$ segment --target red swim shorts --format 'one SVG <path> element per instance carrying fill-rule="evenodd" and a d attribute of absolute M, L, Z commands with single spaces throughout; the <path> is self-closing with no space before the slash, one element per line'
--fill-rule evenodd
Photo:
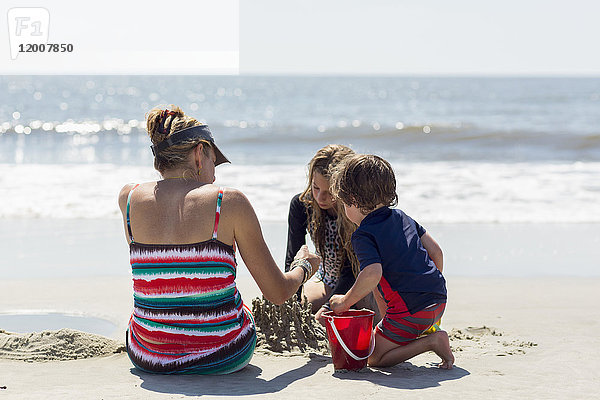
<path fill-rule="evenodd" d="M 440 319 L 445 309 L 446 303 L 439 303 L 431 306 L 414 314 L 406 314 L 402 317 L 391 316 L 388 314 L 380 321 L 376 328 L 376 332 L 385 338 L 399 345 L 405 345 L 416 339 L 426 331 L 436 322 Z"/>

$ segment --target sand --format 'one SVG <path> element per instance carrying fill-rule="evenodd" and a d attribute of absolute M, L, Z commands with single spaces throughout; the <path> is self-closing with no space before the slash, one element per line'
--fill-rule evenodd
<path fill-rule="evenodd" d="M 270 354 L 257 352 L 248 367 L 238 373 L 227 376 L 162 376 L 143 373 L 134 369 L 125 353 L 68 361 L 27 362 L 0 358 L 0 389 L 1 398 L 20 399 L 72 398 L 107 399 L 169 399 L 199 396 L 205 398 L 259 398 L 296 399 L 303 396 L 318 399 L 345 397 L 355 399 L 398 396 L 409 399 L 440 396 L 465 399 L 564 398 L 595 398 L 600 377 L 600 359 L 597 353 L 600 346 L 600 310 L 591 303 L 600 287 L 600 278 L 482 278 L 448 277 L 450 297 L 443 325 L 450 335 L 456 358 L 456 366 L 450 372 L 434 368 L 439 359 L 433 354 L 427 353 L 392 368 L 368 369 L 364 372 L 334 373 L 331 357 L 309 350 L 304 356 L 291 353 Z M 0 282 L 0 312 L 11 309 L 40 308 L 41 303 L 54 310 L 79 311 L 106 318 L 120 326 L 112 338 L 121 344 L 131 305 L 131 287 L 127 278 L 99 277 L 92 281 L 79 279 L 8 281 Z M 239 288 L 247 304 L 260 293 L 253 281 L 239 277 Z"/>
<path fill-rule="evenodd" d="M 257 350 L 262 352 L 307 354 L 314 352 L 321 354 L 329 354 L 329 348 L 325 328 L 316 321 L 312 313 L 310 304 L 306 303 L 300 304 L 295 297 L 278 306 L 262 298 L 253 298 L 252 303 L 252 313 L 254 317 L 257 330 Z"/>
<path fill-rule="evenodd" d="M 420 220 L 443 248 L 446 268 L 449 274 L 464 276 L 537 276 L 542 275 L 565 276 L 600 276 L 596 264 L 588 261 L 597 259 L 600 242 L 600 229 L 598 224 L 562 224 L 558 223 L 540 224 L 430 224 Z M 3 254 L 2 265 L 19 267 L 3 269 L 3 279 L 71 277 L 91 274 L 95 276 L 106 275 L 129 276 L 128 250 L 121 220 L 88 219 L 82 220 L 21 219 L 3 219 L 0 224 L 0 243 L 9 251 Z M 285 260 L 287 222 L 261 222 L 263 233 L 275 260 L 281 264 Z M 240 273 L 249 275 L 239 256 Z M 85 257 L 85 265 L 81 264 L 82 256 L 101 253 L 101 257 Z M 30 250 L 34 242 L 36 251 Z"/>
<path fill-rule="evenodd" d="M 70 329 L 61 329 L 53 331 L 48 330 L 23 334 L 0 331 L 0 358 L 4 359 L 19 360 L 30 362 L 43 361 L 62 361 L 105 356 L 123 352 L 125 348 L 124 344 L 109 338 L 93 334 Z"/>
<path fill-rule="evenodd" d="M 600 233 L 599 225 L 570 225 L 492 226 L 448 225 L 435 229 L 447 255 L 446 273 L 450 299 L 441 325 L 449 333 L 456 360 L 455 368 L 449 371 L 436 369 L 438 357 L 429 352 L 391 368 L 368 369 L 364 372 L 334 373 L 330 356 L 308 347 L 301 351 L 297 337 L 288 343 L 283 336 L 287 325 L 277 324 L 272 330 L 283 351 L 265 350 L 260 346 L 249 366 L 237 373 L 226 376 L 166 376 L 147 374 L 134 369 L 125 352 L 113 353 L 123 345 L 125 331 L 133 303 L 126 247 L 119 224 L 107 223 L 117 231 L 111 236 L 98 226 L 104 237 L 114 237 L 115 251 L 105 257 L 104 253 L 113 248 L 112 242 L 99 247 L 96 240 L 72 240 L 67 231 L 92 229 L 93 221 L 64 224 L 58 221 L 22 232 L 22 224 L 4 224 L 2 240 L 8 252 L 2 263 L 7 273 L 0 282 L 0 313 L 31 311 L 91 316 L 109 321 L 117 327 L 107 338 L 86 334 L 50 334 L 52 344 L 44 344 L 43 335 L 33 334 L 26 346 L 5 350 L 0 361 L 0 398 L 5 399 L 132 399 L 228 398 L 321 399 L 346 398 L 357 399 L 388 398 L 419 399 L 425 398 L 498 399 L 599 399 L 600 365 L 600 309 L 593 303 L 600 289 L 600 276 L 588 273 L 596 262 Z M 250 306 L 260 292 L 249 274 L 241 267 L 237 280 L 244 302 Z M 60 344 L 60 336 L 74 347 L 48 351 L 31 362 L 25 362 L 24 348 L 32 353 Z M 308 322 L 306 316 L 290 322 L 299 333 Z M 19 341 L 28 334 L 14 336 L 2 333 L 0 337 Z M 265 233 L 273 242 L 279 234 L 266 229 Z M 78 359 L 53 362 L 53 355 Z M 36 252 L 30 252 L 30 243 L 36 243 Z M 277 260 L 284 259 L 280 249 Z"/>

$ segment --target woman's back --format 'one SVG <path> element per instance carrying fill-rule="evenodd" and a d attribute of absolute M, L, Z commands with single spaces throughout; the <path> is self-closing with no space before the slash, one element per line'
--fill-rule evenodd
<path fill-rule="evenodd" d="M 130 207 L 131 229 L 137 243 L 152 244 L 177 244 L 196 243 L 211 239 L 214 232 L 217 198 L 219 187 L 211 184 L 202 185 L 194 181 L 186 182 L 181 179 L 145 183 L 137 186 L 131 194 Z M 229 206 L 235 194 L 225 189 L 221 207 L 229 212 L 224 212 L 219 221 L 218 238 L 223 243 L 233 245 L 234 221 L 231 214 L 234 210 Z M 135 186 L 131 185 L 125 189 L 120 202 L 126 202 L 128 196 L 127 189 L 131 190 Z"/>
<path fill-rule="evenodd" d="M 151 183 L 132 188 L 127 197 L 126 222 L 130 243 L 130 258 L 133 276 L 134 306 L 127 335 L 127 350 L 131 360 L 139 368 L 150 372 L 173 373 L 230 373 L 248 364 L 254 350 L 256 337 L 251 314 L 244 306 L 235 284 L 236 270 L 235 252 L 233 247 L 216 239 L 220 229 L 220 212 L 224 190 L 214 187 L 190 187 L 161 194 L 159 184 L 155 185 L 156 190 L 150 191 Z M 214 191 L 211 215 L 209 219 L 207 199 Z M 210 238 L 204 239 L 201 235 L 207 231 L 206 225 L 212 226 Z M 193 222 L 190 234 L 184 231 L 189 219 Z M 137 239 L 140 231 L 143 239 Z"/>
<path fill-rule="evenodd" d="M 118 197 L 127 239 L 130 245 L 130 257 L 133 277 L 134 307 L 127 334 L 127 351 L 134 365 L 146 371 L 165 373 L 191 373 L 212 374 L 233 372 L 245 366 L 251 359 L 256 341 L 256 334 L 251 313 L 243 304 L 235 283 L 236 272 L 235 245 L 266 299 L 281 304 L 297 290 L 298 286 L 315 273 L 320 259 L 303 247 L 297 254 L 296 268 L 284 274 L 278 268 L 265 243 L 257 217 L 248 199 L 236 189 L 223 190 L 213 185 L 216 166 L 229 161 L 216 145 L 210 129 L 193 118 L 185 115 L 179 107 L 168 109 L 153 108 L 147 115 L 146 125 L 151 141 L 155 167 L 163 180 L 136 185 L 125 185 Z"/>

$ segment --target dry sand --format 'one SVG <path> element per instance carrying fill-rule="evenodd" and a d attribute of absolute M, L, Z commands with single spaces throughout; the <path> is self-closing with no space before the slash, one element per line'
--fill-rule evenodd
<path fill-rule="evenodd" d="M 226 376 L 162 376 L 143 373 L 133 368 L 125 353 L 70 361 L 26 362 L 0 358 L 0 391 L 0 397 L 14 399 L 124 399 L 155 399 L 199 397 L 206 398 L 267 398 L 288 399 L 363 398 L 400 396 L 404 398 L 422 398 L 431 396 L 470 399 L 497 399 L 532 398 L 538 399 L 598 398 L 600 336 L 598 332 L 600 312 L 591 302 L 600 288 L 600 278 L 467 278 L 449 277 L 448 282 L 450 297 L 442 327 L 449 331 L 457 365 L 451 372 L 434 368 L 438 360 L 434 354 L 424 354 L 392 368 L 369 369 L 365 372 L 334 373 L 330 357 L 309 349 L 305 355 L 257 353 L 249 366 L 240 372 Z M 80 312 L 110 320 L 119 326 L 112 338 L 121 345 L 131 305 L 130 280 L 121 278 L 95 278 L 93 279 L 4 281 L 0 283 L 0 312 L 18 309 L 48 309 L 69 312 Z M 251 279 L 239 277 L 239 285 L 246 304 L 260 293 Z"/>

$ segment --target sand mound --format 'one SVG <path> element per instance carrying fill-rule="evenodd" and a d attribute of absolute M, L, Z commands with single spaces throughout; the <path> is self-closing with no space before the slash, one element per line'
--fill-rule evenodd
<path fill-rule="evenodd" d="M 480 327 L 469 327 L 461 329 L 453 329 L 448 332 L 453 352 L 467 351 L 477 349 L 484 354 L 489 354 L 499 356 L 508 356 L 521 354 L 525 354 L 527 350 L 537 346 L 536 343 L 512 336 L 497 329 L 485 326 Z"/>
<path fill-rule="evenodd" d="M 263 298 L 255 298 L 252 302 L 252 312 L 254 316 L 257 329 L 257 349 L 279 353 L 288 352 L 305 352 L 310 351 L 325 354 L 329 354 L 328 343 L 325 330 L 313 317 L 310 304 L 301 305 L 296 301 L 295 296 L 280 306 L 275 305 Z"/>
<path fill-rule="evenodd" d="M 56 331 L 45 331 L 22 334 L 7 332 L 0 329 L 0 358 L 32 362 L 41 361 L 59 361 L 104 356 L 125 351 L 124 344 L 99 335 L 68 329 L 63 329 Z"/>

